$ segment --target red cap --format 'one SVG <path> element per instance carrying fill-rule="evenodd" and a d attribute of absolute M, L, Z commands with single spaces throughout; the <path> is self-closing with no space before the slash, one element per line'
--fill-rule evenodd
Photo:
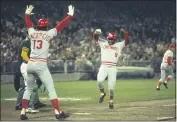
<path fill-rule="evenodd" d="M 45 19 L 39 19 L 37 26 L 40 27 L 44 27 L 48 26 L 48 21 Z"/>
<path fill-rule="evenodd" d="M 107 39 L 115 40 L 117 37 L 115 33 L 108 33 Z"/>
<path fill-rule="evenodd" d="M 175 44 L 171 44 L 170 43 L 169 48 L 175 48 Z"/>

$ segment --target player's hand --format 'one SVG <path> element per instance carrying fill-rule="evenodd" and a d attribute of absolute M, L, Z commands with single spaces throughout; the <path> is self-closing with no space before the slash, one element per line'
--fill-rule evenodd
<path fill-rule="evenodd" d="M 96 29 L 94 33 L 100 35 L 102 33 L 101 29 Z"/>
<path fill-rule="evenodd" d="M 35 13 L 31 13 L 34 7 L 33 5 L 29 5 L 28 7 L 28 4 L 25 12 L 25 14 L 31 15 Z"/>
<path fill-rule="evenodd" d="M 70 12 L 66 13 L 71 16 L 75 15 L 74 14 L 74 7 L 71 5 L 68 6 L 68 11 Z"/>
<path fill-rule="evenodd" d="M 101 29 L 96 29 L 93 35 L 93 39 L 97 42 L 95 43 L 98 44 L 99 37 L 102 32 L 101 33 Z"/>

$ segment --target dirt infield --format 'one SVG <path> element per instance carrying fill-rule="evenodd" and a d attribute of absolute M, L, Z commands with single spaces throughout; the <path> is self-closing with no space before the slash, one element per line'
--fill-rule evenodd
<path fill-rule="evenodd" d="M 176 106 L 175 99 L 165 99 L 167 100 L 162 100 L 144 101 L 132 102 L 115 104 L 115 109 L 113 110 L 109 110 L 106 101 L 105 102 L 101 104 L 97 103 L 93 104 L 80 104 L 76 102 L 72 104 L 64 105 L 61 108 L 72 115 L 66 120 L 136 120 L 143 120 L 141 121 L 148 120 L 168 120 L 175 121 L 176 119 Z M 18 121 L 19 119 L 20 111 L 15 111 L 14 108 L 15 102 L 10 101 L 6 102 L 5 101 L 1 101 L 1 120 L 5 121 L 9 120 L 14 120 Z M 34 114 L 27 114 L 29 120 L 56 120 L 54 116 L 54 112 L 52 107 L 49 103 L 46 108 L 42 108 L 40 109 L 40 113 Z"/>

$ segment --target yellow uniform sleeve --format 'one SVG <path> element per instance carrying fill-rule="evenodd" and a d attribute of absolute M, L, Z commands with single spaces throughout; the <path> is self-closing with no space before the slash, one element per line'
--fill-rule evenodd
<path fill-rule="evenodd" d="M 29 61 L 28 52 L 29 52 L 29 48 L 25 47 L 22 48 L 21 56 L 23 59 L 24 60 L 27 62 Z"/>

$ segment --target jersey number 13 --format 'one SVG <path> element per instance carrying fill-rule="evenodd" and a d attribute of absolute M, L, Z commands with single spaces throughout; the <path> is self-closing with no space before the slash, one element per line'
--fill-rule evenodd
<path fill-rule="evenodd" d="M 41 40 L 34 40 L 33 50 L 34 49 L 41 49 L 42 47 L 43 41 Z"/>

